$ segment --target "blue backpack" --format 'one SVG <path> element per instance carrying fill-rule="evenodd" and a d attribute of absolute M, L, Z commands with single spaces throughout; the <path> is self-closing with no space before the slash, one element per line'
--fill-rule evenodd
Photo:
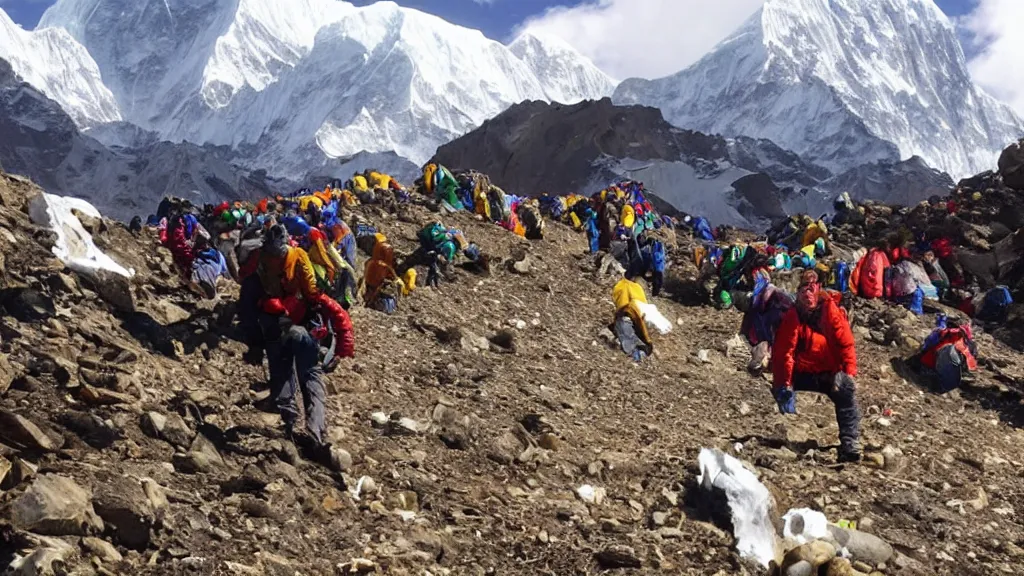
<path fill-rule="evenodd" d="M 831 288 L 843 293 L 849 292 L 849 280 L 851 272 L 849 264 L 840 260 L 833 268 L 832 273 L 832 282 Z"/>
<path fill-rule="evenodd" d="M 985 296 L 981 309 L 977 312 L 976 317 L 984 322 L 1001 322 L 1005 321 L 1009 306 L 1014 302 L 1009 289 L 1005 286 L 1000 285 L 988 291 Z"/>

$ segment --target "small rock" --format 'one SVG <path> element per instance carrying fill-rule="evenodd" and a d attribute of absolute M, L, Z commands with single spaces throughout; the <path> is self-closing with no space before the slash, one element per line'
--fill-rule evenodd
<path fill-rule="evenodd" d="M 208 473 L 224 467 L 225 463 L 213 443 L 200 434 L 195 438 L 186 454 L 175 454 L 173 458 L 175 469 L 184 473 Z"/>
<path fill-rule="evenodd" d="M 905 468 L 905 461 L 903 452 L 898 448 L 887 445 L 882 449 L 883 465 L 884 470 L 891 473 L 897 473 L 901 471 Z"/>
<path fill-rule="evenodd" d="M 356 558 L 345 563 L 337 564 L 336 569 L 337 573 L 344 576 L 370 574 L 378 572 L 378 567 L 376 563 L 370 560 L 363 558 Z"/>
<path fill-rule="evenodd" d="M 537 442 L 539 446 L 547 450 L 556 451 L 560 449 L 562 442 L 560 438 L 554 434 L 550 433 L 545 433 L 538 437 Z"/>
<path fill-rule="evenodd" d="M 383 412 L 373 412 L 370 417 L 372 424 L 376 427 L 383 427 L 387 425 L 390 421 L 388 415 Z"/>
<path fill-rule="evenodd" d="M 657 511 L 652 513 L 652 523 L 656 526 L 660 527 L 665 525 L 670 517 L 670 513 L 666 512 Z"/>
<path fill-rule="evenodd" d="M 703 349 L 698 351 L 697 357 L 699 362 L 704 364 L 710 363 L 710 350 Z"/>
<path fill-rule="evenodd" d="M 79 486 L 69 478 L 52 474 L 46 474 L 36 479 L 32 486 L 12 503 L 10 511 L 10 519 L 15 528 L 53 536 L 76 535 L 80 536 L 102 531 L 104 522 L 95 514 L 89 492 Z"/>
<path fill-rule="evenodd" d="M 352 469 L 353 465 L 353 459 L 350 453 L 343 449 L 331 446 L 330 450 L 331 462 L 331 468 L 336 471 L 341 472 L 346 472 Z"/>
<path fill-rule="evenodd" d="M 178 414 L 172 413 L 165 415 L 158 412 L 145 412 L 141 417 L 138 424 L 146 436 L 162 440 L 171 445 L 186 448 L 193 443 L 193 432 Z"/>
<path fill-rule="evenodd" d="M 745 416 L 750 414 L 752 410 L 750 406 L 747 402 L 741 402 L 738 408 L 738 411 L 741 416 Z"/>
<path fill-rule="evenodd" d="M 55 451 L 61 447 L 35 423 L 27 418 L 6 410 L 0 410 L 0 441 L 6 444 L 23 447 L 33 450 L 49 452 Z"/>
<path fill-rule="evenodd" d="M 98 449 L 108 448 L 121 438 L 121 433 L 98 416 L 94 414 L 72 410 L 68 410 L 58 415 L 58 421 L 66 428 L 75 434 L 92 447 Z"/>
<path fill-rule="evenodd" d="M 588 484 L 584 484 L 578 488 L 576 492 L 580 499 L 589 504 L 600 505 L 603 503 L 607 494 L 606 489 L 599 487 L 594 487 Z"/>
<path fill-rule="evenodd" d="M 797 564 L 804 563 L 809 564 L 813 570 L 826 564 L 836 556 L 837 552 L 835 547 L 831 544 L 822 540 L 818 540 L 800 546 L 788 552 L 785 556 L 782 563 L 782 572 L 788 576 L 792 575 L 789 568 Z"/>
<path fill-rule="evenodd" d="M 6 474 L 6 478 L 0 479 L 0 489 L 5 490 L 10 490 L 35 477 L 37 470 L 36 466 L 18 457 L 14 457 L 10 461 L 11 466 L 9 470 Z"/>
<path fill-rule="evenodd" d="M 657 532 L 660 537 L 664 539 L 681 539 L 685 536 L 679 528 L 671 527 L 662 527 Z"/>
<path fill-rule="evenodd" d="M 418 493 L 411 491 L 399 491 L 391 495 L 388 500 L 390 505 L 393 509 L 415 512 L 419 511 L 419 506 Z"/>
<path fill-rule="evenodd" d="M 123 557 L 113 545 L 101 539 L 93 537 L 86 537 L 81 540 L 82 547 L 102 562 L 108 564 L 116 564 L 122 561 Z"/>
<path fill-rule="evenodd" d="M 601 567 L 607 569 L 611 569 L 630 568 L 637 569 L 642 567 L 642 561 L 637 555 L 633 548 L 623 545 L 612 545 L 595 554 L 595 558 Z"/>

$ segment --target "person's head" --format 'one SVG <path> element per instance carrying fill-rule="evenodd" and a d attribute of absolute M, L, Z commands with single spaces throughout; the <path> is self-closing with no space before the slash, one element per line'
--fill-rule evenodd
<path fill-rule="evenodd" d="M 197 252 L 202 251 L 210 247 L 210 243 L 207 237 L 199 233 L 195 239 L 194 244 L 194 250 Z"/>
<path fill-rule="evenodd" d="M 288 233 L 284 226 L 279 224 L 274 224 L 264 233 L 263 248 L 267 255 L 275 257 L 282 257 L 286 255 L 288 251 Z"/>
<path fill-rule="evenodd" d="M 819 304 L 821 287 L 819 277 L 815 270 L 808 270 L 802 273 L 800 283 L 798 288 L 796 305 L 801 311 L 808 312 L 817 309 Z"/>
<path fill-rule="evenodd" d="M 936 259 L 934 252 L 930 250 L 928 250 L 923 253 L 922 258 L 924 262 L 930 263 L 934 263 Z"/>

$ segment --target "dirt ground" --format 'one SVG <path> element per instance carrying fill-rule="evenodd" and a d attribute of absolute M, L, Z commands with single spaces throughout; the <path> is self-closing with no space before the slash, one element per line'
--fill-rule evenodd
<path fill-rule="evenodd" d="M 779 416 L 766 378 L 747 374 L 748 349 L 727 345 L 739 327 L 740 313 L 679 304 L 671 294 L 651 300 L 676 325 L 671 335 L 655 336 L 655 357 L 637 366 L 600 335 L 612 318 L 611 277 L 599 277 L 582 235 L 550 222 L 545 240 L 529 242 L 465 214 L 444 215 L 444 224 L 462 228 L 492 259 L 489 275 L 460 270 L 438 290 L 419 287 L 391 317 L 359 306 L 352 311 L 358 355 L 328 376 L 330 438 L 352 456 L 342 476 L 304 458 L 280 438 L 279 418 L 267 404 L 263 370 L 242 363 L 243 347 L 229 326 L 233 287 L 220 303 L 199 303 L 172 275 L 169 255 L 149 232 L 137 239 L 113 224 L 96 236 L 110 253 L 139 272 L 132 287 L 138 313 L 118 312 L 47 253 L 45 233 L 29 224 L 23 208 L 29 185 L 4 177 L 0 179 L 0 247 L 5 258 L 3 288 L 29 287 L 53 301 L 54 311 L 42 320 L 21 321 L 6 312 L 0 327 L 11 385 L 0 397 L 2 411 L 29 419 L 54 440 L 51 450 L 16 444 L 0 426 L 4 460 L 35 465 L 35 476 L 6 488 L 0 499 L 4 519 L 28 487 L 46 474 L 65 476 L 90 492 L 106 528 L 93 534 L 113 543 L 121 558 L 100 559 L 75 532 L 54 535 L 71 547 L 60 554 L 66 574 L 341 574 L 358 571 L 353 559 L 369 560 L 366 570 L 394 574 L 592 574 L 604 571 L 597 555 L 615 546 L 626 546 L 639 567 L 617 572 L 712 575 L 760 573 L 739 559 L 728 524 L 713 519 L 695 482 L 700 448 L 719 448 L 751 464 L 776 498 L 778 510 L 805 506 L 824 512 L 830 521 L 850 520 L 891 543 L 901 555 L 885 574 L 1024 574 L 1024 466 L 1021 399 L 1024 357 L 984 334 L 978 338 L 984 365 L 968 388 L 942 396 L 928 392 L 928 380 L 907 374 L 896 360 L 927 332 L 932 318 L 913 318 L 876 303 L 857 303 L 852 310 L 861 372 L 858 381 L 868 459 L 860 465 L 835 466 L 837 432 L 831 405 L 825 398 L 799 395 L 797 416 Z M 385 232 L 401 255 L 413 251 L 417 229 L 438 215 L 413 206 L 402 220 L 368 207 L 359 210 Z M 21 551 L 48 546 L 12 524 L 0 520 L 0 542 Z M 186 429 L 158 438 L 148 424 L 152 413 L 180 416 Z M 585 484 L 606 491 L 601 503 L 586 504 L 575 492 Z M 119 517 L 104 500 L 112 488 L 130 502 Z M 674 257 L 673 274 L 691 274 L 681 254 Z"/>

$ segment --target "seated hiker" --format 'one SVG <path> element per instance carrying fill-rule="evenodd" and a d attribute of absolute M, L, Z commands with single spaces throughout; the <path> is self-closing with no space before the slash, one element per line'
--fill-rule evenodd
<path fill-rule="evenodd" d="M 940 314 L 937 319 L 936 327 L 924 342 L 914 359 L 923 367 L 935 372 L 938 377 L 939 390 L 943 393 L 959 388 L 965 373 L 974 372 L 977 368 L 977 349 L 969 321 L 961 325 L 959 321 Z"/>
<path fill-rule="evenodd" d="M 538 240 L 543 239 L 545 224 L 540 211 L 535 201 L 527 201 L 525 200 L 518 203 L 516 207 L 516 212 L 521 223 L 525 231 L 525 238 L 532 240 Z"/>
<path fill-rule="evenodd" d="M 755 283 L 750 306 L 745 313 L 741 323 L 740 332 L 754 348 L 749 366 L 750 371 L 757 372 L 763 369 L 766 361 L 770 359 L 772 346 L 784 316 L 794 305 L 793 297 L 770 282 L 770 278 L 766 272 L 755 272 Z"/>
<path fill-rule="evenodd" d="M 354 271 L 331 244 L 327 240 L 326 236 L 321 230 L 313 228 L 303 241 L 303 246 L 309 255 L 317 280 L 318 288 L 340 302 L 345 309 L 349 308 L 354 301 L 355 275 Z"/>
<path fill-rule="evenodd" d="M 913 263 L 909 260 L 902 260 L 890 268 L 888 286 L 886 291 L 890 300 L 903 306 L 918 316 L 923 314 L 924 291 L 918 278 L 923 272 L 919 274 L 915 273 Z"/>
<path fill-rule="evenodd" d="M 642 286 L 632 281 L 632 277 L 628 275 L 618 282 L 613 289 L 612 297 L 616 310 L 612 328 L 618 340 L 623 351 L 637 362 L 641 362 L 653 352 L 653 343 L 648 330 L 639 304 L 647 304 L 647 299 Z"/>
<path fill-rule="evenodd" d="M 628 268 L 633 278 L 646 278 L 650 273 L 651 279 L 652 295 L 656 297 L 660 294 L 663 284 L 666 265 L 666 252 L 664 244 L 645 235 L 642 235 L 630 242 Z"/>
<path fill-rule="evenodd" d="M 951 286 L 949 278 L 938 259 L 933 251 L 929 249 L 924 252 L 922 256 L 922 265 L 931 283 L 935 287 L 938 299 L 943 299 Z"/>
<path fill-rule="evenodd" d="M 796 391 L 816 392 L 827 395 L 835 406 L 841 444 L 839 452 L 839 461 L 860 461 L 860 413 L 855 394 L 856 387 L 857 363 L 853 336 L 845 313 L 838 304 L 840 295 L 822 290 L 817 273 L 813 271 L 807 271 L 802 275 L 795 306 L 785 313 L 776 335 L 772 353 L 773 391 L 781 413 L 796 414 Z"/>
<path fill-rule="evenodd" d="M 217 295 L 217 280 L 221 277 L 231 278 L 230 272 L 224 255 L 216 248 L 209 245 L 209 240 L 204 237 L 200 237 L 195 241 L 193 267 L 191 277 L 192 283 L 197 286 L 206 299 L 214 299 Z"/>
<path fill-rule="evenodd" d="M 174 261 L 183 277 L 190 278 L 192 270 L 192 262 L 194 258 L 193 246 L 196 238 L 209 236 L 202 227 L 195 216 L 190 213 L 181 214 L 173 212 L 168 219 L 165 239 L 165 244 L 172 254 Z"/>
<path fill-rule="evenodd" d="M 394 313 L 397 309 L 398 300 L 403 292 L 403 286 L 395 267 L 394 250 L 388 242 L 378 242 L 373 249 L 373 256 L 366 264 L 363 277 L 360 282 L 365 306 L 389 314 Z"/>

